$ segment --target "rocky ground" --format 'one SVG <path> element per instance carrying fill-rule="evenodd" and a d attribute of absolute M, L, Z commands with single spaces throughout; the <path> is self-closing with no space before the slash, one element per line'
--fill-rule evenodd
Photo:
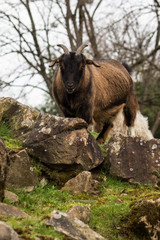
<path fill-rule="evenodd" d="M 159 193 L 160 171 L 160 139 L 145 140 L 139 137 L 130 137 L 117 134 L 111 137 L 109 141 L 102 146 L 98 146 L 97 142 L 87 128 L 86 122 L 81 119 L 76 119 L 62 118 L 47 114 L 42 114 L 36 110 L 27 106 L 23 105 L 11 98 L 0 98 L 0 198 L 0 219 L 5 221 L 0 221 L 0 239 L 61 239 L 65 239 L 65 235 L 72 239 L 111 239 L 108 228 L 106 227 L 108 233 L 98 226 L 105 224 L 106 214 L 100 214 L 101 218 L 93 225 L 95 229 L 91 228 L 93 219 L 99 216 L 97 212 L 93 217 L 95 200 L 98 209 L 97 201 L 99 201 L 99 205 L 107 205 L 111 202 L 106 195 L 108 192 L 107 180 L 111 178 L 118 178 L 122 186 L 120 192 L 119 190 L 113 202 L 119 206 L 124 204 L 123 215 L 122 219 L 117 216 L 122 226 L 116 226 L 112 239 L 159 239 L 160 237 L 160 214 Z M 70 194 L 70 200 L 80 195 L 77 207 L 69 208 L 64 211 L 62 205 L 57 208 L 48 206 L 49 202 L 45 205 L 46 211 L 54 210 L 49 213 L 47 221 L 43 221 L 43 227 L 47 233 L 52 227 L 56 233 L 61 231 L 62 235 L 54 236 L 54 233 L 47 235 L 43 235 L 30 230 L 26 238 L 23 231 L 18 230 L 18 235 L 6 222 L 10 223 L 10 218 L 16 217 L 19 225 L 18 218 L 33 219 L 28 221 L 32 222 L 35 217 L 34 212 L 33 216 L 29 206 L 29 215 L 27 212 L 27 204 L 24 199 L 19 202 L 19 197 L 26 196 L 26 199 L 30 198 L 33 194 L 35 198 L 36 189 L 46 189 L 48 185 L 52 184 L 57 187 L 56 193 L 60 194 L 61 204 L 66 204 L 66 197 L 63 196 L 63 192 Z M 139 190 L 141 198 L 137 197 L 137 203 L 135 200 L 132 208 L 128 206 L 127 196 L 131 204 L 131 197 L 129 190 L 125 189 L 122 181 L 128 182 L 127 189 L 131 183 L 134 190 L 135 186 L 140 190 L 140 186 L 144 186 L 143 191 L 148 194 L 148 190 L 144 185 L 151 186 L 151 193 L 148 200 Z M 139 238 L 134 235 L 130 229 L 137 233 Z M 13 227 L 16 231 L 19 227 L 14 227 L 16 221 L 14 221 Z M 112 204 L 109 210 L 114 209 Z M 40 208 L 39 198 L 37 200 Z M 130 209 L 124 210 L 126 206 Z M 87 198 L 87 205 L 84 198 Z M 18 195 L 13 194 L 17 191 Z M 49 190 L 53 193 L 52 188 Z M 125 218 L 129 218 L 127 222 Z M 113 191 L 111 196 L 114 196 Z M 114 226 L 113 221 L 111 226 Z M 6 190 L 12 190 L 12 192 Z"/>

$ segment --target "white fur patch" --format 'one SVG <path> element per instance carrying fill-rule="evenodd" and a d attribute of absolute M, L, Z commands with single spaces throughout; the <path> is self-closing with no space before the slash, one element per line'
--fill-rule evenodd
<path fill-rule="evenodd" d="M 134 125 L 135 126 L 130 128 L 131 136 L 135 136 L 140 137 L 145 140 L 149 140 L 154 138 L 150 130 L 149 131 L 148 121 L 147 117 L 145 117 L 140 113 L 142 112 L 138 111 L 136 117 Z M 124 123 L 124 116 L 122 110 L 121 110 L 117 116 L 117 117 L 114 122 L 114 126 L 110 132 L 110 136 L 114 135 L 118 133 L 125 135 L 128 135 L 128 128 Z"/>

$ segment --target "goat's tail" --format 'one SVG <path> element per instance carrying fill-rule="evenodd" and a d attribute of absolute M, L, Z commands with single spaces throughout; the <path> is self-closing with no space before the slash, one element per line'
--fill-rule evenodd
<path fill-rule="evenodd" d="M 131 76 L 132 70 L 132 69 L 127 63 L 123 62 L 122 63 L 122 64 L 126 69 L 129 73 Z"/>

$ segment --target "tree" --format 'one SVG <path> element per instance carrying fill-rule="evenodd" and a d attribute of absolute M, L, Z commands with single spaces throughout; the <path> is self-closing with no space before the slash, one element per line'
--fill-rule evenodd
<path fill-rule="evenodd" d="M 27 82 L 28 83 L 23 83 L 23 87 L 28 87 L 39 88 L 47 93 L 52 97 L 52 74 L 48 67 L 50 61 L 56 57 L 55 52 L 55 47 L 56 43 L 52 40 L 58 36 L 57 26 L 66 24 L 67 32 L 59 33 L 60 36 L 67 34 L 71 47 L 71 49 L 76 49 L 81 43 L 82 45 L 84 30 L 83 32 L 84 22 L 86 25 L 88 34 L 90 39 L 92 38 L 91 43 L 95 53 L 98 57 L 97 45 L 95 41 L 96 38 L 94 33 L 93 20 L 95 14 L 102 0 L 99 1 L 94 10 L 91 17 L 86 6 L 86 1 L 78 1 L 72 13 L 69 0 L 63 1 L 53 1 L 49 0 L 43 1 L 18 0 L 13 3 L 6 0 L 3 1 L 3 10 L 0 11 L 0 18 L 4 26 L 8 28 L 8 32 L 3 32 L 0 37 L 0 45 L 3 50 L 1 56 L 9 55 L 10 56 L 19 56 L 20 63 L 7 77 L 9 81 L 5 79 L 1 83 L 4 87 L 11 86 L 18 86 L 16 79 L 17 80 L 27 76 Z M 39 75 L 41 77 L 39 83 L 42 82 L 46 84 L 44 85 L 38 84 L 38 86 L 31 83 L 28 79 L 34 79 L 35 75 Z M 54 13 L 54 8 L 59 8 L 61 16 Z M 74 29 L 74 36 L 72 32 L 72 26 Z M 85 10 L 86 15 L 83 14 Z M 77 15 L 79 20 L 77 22 Z M 90 22 L 87 20 L 90 19 Z"/>
<path fill-rule="evenodd" d="M 7 25 L 7 33 L 6 31 L 1 34 L 0 40 L 0 44 L 2 51 L 3 49 L 2 56 L 9 55 L 11 60 L 14 59 L 11 57 L 19 56 L 19 61 L 21 64 L 17 65 L 15 69 L 7 77 L 13 76 L 9 82 L 2 81 L 4 86 L 13 86 L 16 82 L 16 80 L 27 76 L 27 84 L 26 82 L 23 87 L 30 86 L 39 88 L 40 87 L 33 84 L 29 83 L 29 79 L 33 79 L 34 76 L 38 74 L 47 86 L 40 89 L 46 92 L 51 96 L 52 95 L 51 90 L 52 81 L 51 80 L 51 75 L 47 67 L 49 60 L 52 58 L 54 50 L 54 46 L 51 46 L 52 28 L 50 31 L 50 22 L 51 14 L 53 7 L 53 1 L 42 1 L 41 5 L 41 12 L 36 2 L 32 3 L 28 0 L 20 0 L 12 4 L 10 1 L 4 1 L 4 10 L 0 10 L 0 16 L 5 28 Z M 37 17 L 40 22 L 38 25 L 37 23 Z M 34 11 L 36 11 L 36 16 L 34 15 Z M 45 15 L 44 12 L 44 8 L 45 10 Z"/>

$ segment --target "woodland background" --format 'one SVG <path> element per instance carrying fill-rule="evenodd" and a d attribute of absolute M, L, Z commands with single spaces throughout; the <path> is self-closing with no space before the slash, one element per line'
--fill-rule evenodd
<path fill-rule="evenodd" d="M 58 114 L 55 104 L 52 98 L 52 88 L 53 70 L 49 69 L 49 62 L 60 55 L 62 52 L 56 45 L 59 43 L 65 44 L 69 49 L 76 50 L 78 46 L 85 42 L 89 43 L 89 47 L 85 49 L 84 54 L 93 59 L 108 58 L 116 59 L 121 62 L 126 62 L 132 69 L 132 75 L 135 82 L 135 90 L 140 106 L 141 112 L 146 116 L 148 116 L 150 128 L 155 137 L 160 138 L 160 4 L 159 0 L 139 0 L 141 1 L 130 0 L 126 1 L 122 0 L 110 1 L 112 0 L 20 0 L 1 0 L 0 20 L 1 22 L 0 47 L 0 62 L 1 66 L 0 79 L 0 96 L 14 96 L 14 98 L 28 102 L 34 105 L 35 98 L 42 99 L 42 103 L 37 106 L 41 111 L 54 114 Z"/>

